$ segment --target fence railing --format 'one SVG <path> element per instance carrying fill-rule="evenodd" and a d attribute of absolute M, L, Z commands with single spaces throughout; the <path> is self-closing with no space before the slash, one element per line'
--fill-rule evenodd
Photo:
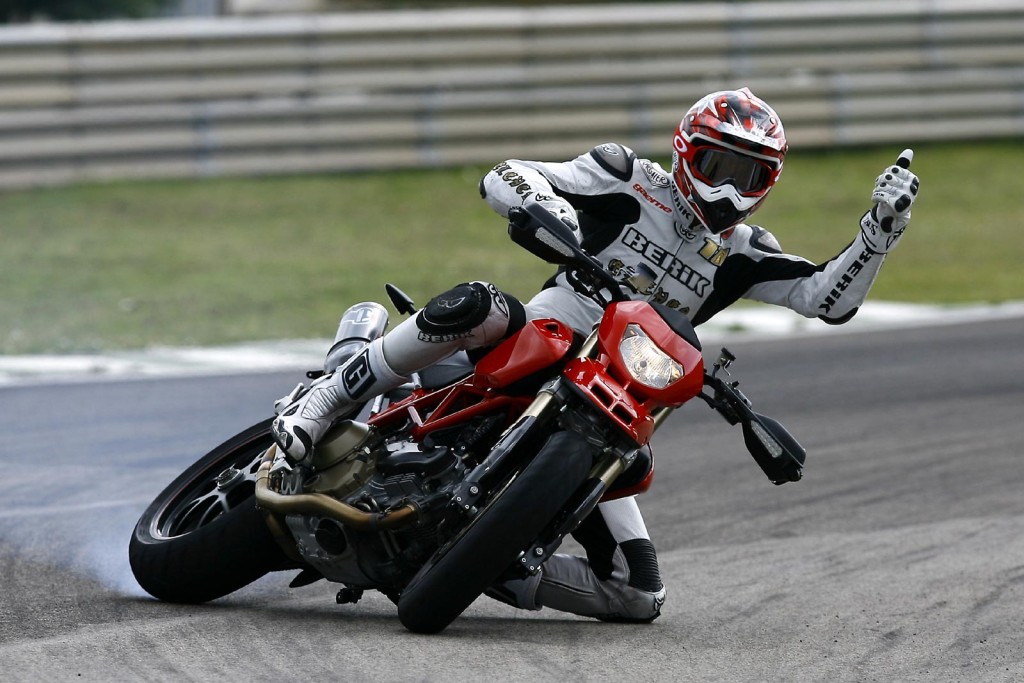
<path fill-rule="evenodd" d="M 279 17 L 0 27 L 0 188 L 102 179 L 334 171 L 488 163 L 515 156 L 561 160 L 607 140 L 621 141 L 643 154 L 665 156 L 673 127 L 690 103 L 711 90 L 746 85 L 773 104 L 782 117 L 793 147 L 898 143 L 940 139 L 1024 134 L 1024 3 L 1019 0 L 816 0 L 787 2 L 646 4 L 357 13 Z"/>

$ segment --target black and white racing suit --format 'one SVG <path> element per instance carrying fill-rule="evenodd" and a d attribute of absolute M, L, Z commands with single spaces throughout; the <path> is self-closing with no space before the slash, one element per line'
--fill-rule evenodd
<path fill-rule="evenodd" d="M 496 212 L 507 217 L 509 208 L 537 200 L 549 206 L 565 199 L 577 213 L 582 246 L 614 273 L 626 274 L 643 263 L 657 275 L 647 291 L 635 295 L 682 311 L 698 326 L 740 298 L 776 304 L 835 325 L 850 320 L 864 300 L 885 256 L 869 250 L 859 230 L 851 243 L 832 259 L 818 266 L 801 257 L 783 254 L 775 237 L 759 226 L 740 224 L 717 235 L 705 230 L 673 188 L 669 174 L 653 161 L 639 158 L 628 148 L 610 142 L 565 163 L 509 160 L 497 165 L 480 181 L 481 194 Z M 490 594 L 522 607 L 536 609 L 543 606 L 606 619 L 648 621 L 657 616 L 665 596 L 654 549 L 634 498 L 602 503 L 574 535 L 587 551 L 587 558 L 558 554 L 545 563 L 540 577 L 491 590 Z M 595 303 L 576 294 L 561 273 L 524 306 L 526 319 L 558 318 L 587 335 L 603 313 Z"/>
<path fill-rule="evenodd" d="M 511 160 L 498 164 L 481 180 L 481 193 L 496 212 L 507 217 L 509 208 L 536 201 L 577 225 L 582 245 L 612 272 L 627 275 L 642 264 L 655 274 L 649 289 L 636 295 L 682 311 L 698 326 L 741 297 L 784 306 L 806 316 L 840 324 L 851 317 L 863 301 L 885 256 L 869 251 L 861 232 L 836 257 L 821 265 L 781 252 L 775 237 L 760 227 L 742 224 L 716 235 L 702 228 L 661 167 L 616 144 L 604 144 L 569 162 L 551 163 Z M 417 313 L 338 367 L 279 417 L 282 448 L 293 446 L 300 429 L 321 429 L 345 409 L 402 383 L 406 377 L 457 352 L 493 345 L 521 328 L 528 319 L 557 318 L 586 336 L 601 318 L 600 306 L 574 292 L 561 273 L 525 305 L 488 282 L 463 283 L 431 300 Z M 648 621 L 658 616 L 665 594 L 653 546 L 634 498 L 625 498 L 601 504 L 573 534 L 587 551 L 587 558 L 558 553 L 544 563 L 542 572 L 525 580 L 493 587 L 488 594 L 529 610 L 544 606 L 603 619 Z"/>

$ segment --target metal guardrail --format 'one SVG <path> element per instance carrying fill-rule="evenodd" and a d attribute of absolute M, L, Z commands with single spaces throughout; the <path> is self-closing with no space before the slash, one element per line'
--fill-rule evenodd
<path fill-rule="evenodd" d="M 629 145 L 642 154 L 665 156 L 672 129 L 687 106 L 710 90 L 748 85 L 780 111 L 793 147 L 852 145 L 1024 134 L 1024 3 L 1019 0 L 815 0 L 790 2 L 643 4 L 531 8 L 385 12 L 276 17 L 0 27 L 0 188 L 103 179 L 333 171 L 490 163 L 512 156 L 563 159 L 610 139 Z"/>

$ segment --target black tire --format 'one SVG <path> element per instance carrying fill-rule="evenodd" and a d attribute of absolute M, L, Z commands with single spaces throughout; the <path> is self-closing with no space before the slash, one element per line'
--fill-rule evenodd
<path fill-rule="evenodd" d="M 244 431 L 215 448 L 180 475 L 150 504 L 137 523 L 129 547 L 129 560 L 136 579 L 143 589 L 160 600 L 182 603 L 201 603 L 221 597 L 241 588 L 271 571 L 297 566 L 283 552 L 272 536 L 262 514 L 255 506 L 255 475 L 261 455 L 272 443 L 269 419 Z M 217 478 L 232 468 L 238 473 L 224 479 L 218 488 Z"/>
<path fill-rule="evenodd" d="M 572 432 L 558 432 L 551 436 L 535 457 L 509 485 L 488 503 L 454 542 L 441 549 L 417 574 L 403 590 L 398 603 L 399 618 L 406 628 L 417 633 L 437 633 L 444 629 L 517 560 L 520 553 L 535 540 L 587 478 L 593 462 L 593 450 L 582 438 Z"/>

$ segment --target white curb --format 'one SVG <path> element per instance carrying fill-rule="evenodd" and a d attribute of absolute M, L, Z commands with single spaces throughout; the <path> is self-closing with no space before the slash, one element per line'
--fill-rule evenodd
<path fill-rule="evenodd" d="M 175 348 L 165 347 L 87 355 L 46 355 L 0 356 L 0 386 L 65 382 L 88 382 L 139 378 L 236 374 L 314 369 L 320 366 L 330 343 L 327 339 L 259 342 L 212 348 Z M 850 322 L 841 326 L 829 326 L 815 319 L 807 319 L 788 310 L 770 306 L 731 309 L 723 312 L 699 328 L 698 333 L 706 344 L 717 344 L 733 339 L 750 339 L 858 332 L 890 328 L 905 328 L 1024 317 L 1024 301 L 990 305 L 924 305 L 881 302 L 867 302 Z"/>

